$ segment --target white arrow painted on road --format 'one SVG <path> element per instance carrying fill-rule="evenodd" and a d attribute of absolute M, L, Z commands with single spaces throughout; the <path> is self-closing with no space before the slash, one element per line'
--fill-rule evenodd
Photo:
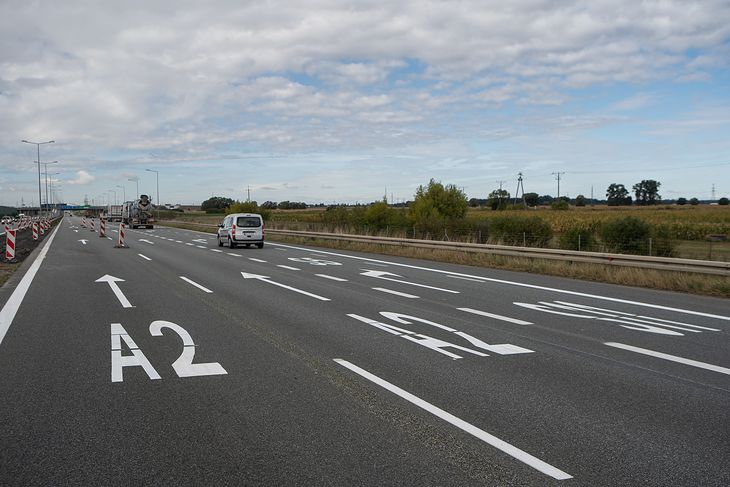
<path fill-rule="evenodd" d="M 268 276 L 260 275 L 242 272 L 241 273 L 244 279 L 255 279 L 280 287 L 302 294 L 309 296 L 322 301 L 330 301 L 330 299 L 289 286 L 269 280 L 271 278 Z"/>
<path fill-rule="evenodd" d="M 77 233 L 78 233 L 79 230 L 74 229 L 73 231 Z"/>
<path fill-rule="evenodd" d="M 384 271 L 370 270 L 362 269 L 360 270 L 366 271 L 360 274 L 368 277 L 372 277 L 380 279 L 414 286 L 424 288 L 436 290 L 449 293 L 458 294 L 458 291 L 435 287 L 422 284 L 404 281 L 390 277 L 385 276 L 390 276 L 402 278 L 402 276 L 392 273 Z"/>
<path fill-rule="evenodd" d="M 116 282 L 124 282 L 124 280 L 107 274 L 100 278 L 94 282 L 107 282 L 115 295 L 120 302 L 123 308 L 132 308 L 134 307 L 127 299 L 118 286 Z"/>
<path fill-rule="evenodd" d="M 140 239 L 139 241 L 141 242 L 145 242 L 149 244 L 154 245 L 154 243 L 148 240 L 144 239 Z"/>
<path fill-rule="evenodd" d="M 85 239 L 81 239 L 77 241 L 83 242 L 82 243 L 83 245 L 87 245 L 88 240 Z"/>

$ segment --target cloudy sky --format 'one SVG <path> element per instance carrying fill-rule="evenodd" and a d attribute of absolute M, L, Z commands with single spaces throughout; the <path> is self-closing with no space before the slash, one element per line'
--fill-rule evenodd
<path fill-rule="evenodd" d="M 164 203 L 198 203 L 214 194 L 245 199 L 247 187 L 257 201 L 365 202 L 392 195 L 397 200 L 411 198 L 417 186 L 432 178 L 463 187 L 469 197 L 484 197 L 502 183 L 513 194 L 518 171 L 523 173 L 525 191 L 557 195 L 556 173 L 561 173 L 560 194 L 604 197 L 607 185 L 618 182 L 629 187 L 643 179 L 657 179 L 664 198 L 710 198 L 714 183 L 717 197 L 730 195 L 730 4 L 727 0 L 679 1 L 591 0 L 363 1 L 125 1 L 121 2 L 0 0 L 0 204 L 38 203 L 36 147 L 20 141 L 56 141 L 41 147 L 41 161 L 60 161 L 47 167 L 58 197 L 69 202 L 127 196 L 139 191 L 155 195 L 155 174 L 145 169 L 159 170 L 160 198 Z"/>

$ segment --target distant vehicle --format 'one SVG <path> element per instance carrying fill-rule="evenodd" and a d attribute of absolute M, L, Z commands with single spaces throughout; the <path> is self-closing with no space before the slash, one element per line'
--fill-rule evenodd
<path fill-rule="evenodd" d="M 122 221 L 122 217 L 123 205 L 113 205 L 109 204 L 107 210 L 106 218 L 108 222 L 116 221 Z"/>
<path fill-rule="evenodd" d="M 122 221 L 127 225 L 133 229 L 143 226 L 150 229 L 154 228 L 155 221 L 153 215 L 154 206 L 151 201 L 148 195 L 142 194 L 139 199 L 125 202 L 122 206 Z"/>
<path fill-rule="evenodd" d="M 238 244 L 242 244 L 248 247 L 253 243 L 259 248 L 263 248 L 264 244 L 264 221 L 260 214 L 240 213 L 228 215 L 219 226 L 217 234 L 217 240 L 218 246 L 222 246 L 225 241 L 230 248 L 235 248 Z"/>

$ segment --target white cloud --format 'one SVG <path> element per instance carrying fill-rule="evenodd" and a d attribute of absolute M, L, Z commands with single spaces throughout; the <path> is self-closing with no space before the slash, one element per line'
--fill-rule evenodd
<path fill-rule="evenodd" d="M 84 170 L 80 170 L 76 173 L 77 175 L 77 179 L 65 181 L 65 184 L 74 185 L 88 185 L 92 183 L 96 178 Z"/>

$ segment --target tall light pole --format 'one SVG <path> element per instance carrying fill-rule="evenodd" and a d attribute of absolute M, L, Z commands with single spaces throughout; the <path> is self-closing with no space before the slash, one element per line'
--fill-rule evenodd
<path fill-rule="evenodd" d="M 44 167 L 45 185 L 45 194 L 46 198 L 45 199 L 46 205 L 47 207 L 49 203 L 48 182 L 48 164 L 55 164 L 59 162 L 57 161 L 51 161 L 49 162 L 43 162 Z"/>
<path fill-rule="evenodd" d="M 136 182 L 136 194 L 134 199 L 135 199 L 139 197 L 139 177 L 137 176 L 132 177 L 134 178 L 129 178 L 128 181 L 132 181 Z"/>
<path fill-rule="evenodd" d="M 117 202 L 117 194 L 115 190 L 109 189 L 108 192 L 113 193 L 114 193 L 114 203 L 116 206 Z M 109 199 L 109 203 L 111 206 L 111 196 Z"/>
<path fill-rule="evenodd" d="M 53 189 L 53 180 L 52 178 L 49 180 L 50 184 L 50 196 L 51 206 L 55 205 L 54 204 Z M 60 172 L 55 172 L 57 173 L 52 173 L 47 176 L 53 176 L 61 174 Z"/>
<path fill-rule="evenodd" d="M 122 188 L 123 190 L 123 203 L 126 202 L 126 189 L 124 185 L 116 185 L 117 188 Z"/>
<path fill-rule="evenodd" d="M 157 201 L 157 219 L 159 220 L 160 205 L 159 192 L 159 171 L 150 169 L 145 169 L 145 171 L 153 172 L 156 173 L 156 181 L 157 193 L 156 197 Z"/>
<path fill-rule="evenodd" d="M 39 205 L 39 217 L 41 214 L 41 188 L 40 167 L 40 151 L 39 149 L 40 145 L 53 143 L 56 141 L 52 140 L 44 142 L 33 142 L 25 140 L 22 140 L 23 143 L 33 144 L 37 145 L 37 150 L 38 172 L 38 183 Z"/>

